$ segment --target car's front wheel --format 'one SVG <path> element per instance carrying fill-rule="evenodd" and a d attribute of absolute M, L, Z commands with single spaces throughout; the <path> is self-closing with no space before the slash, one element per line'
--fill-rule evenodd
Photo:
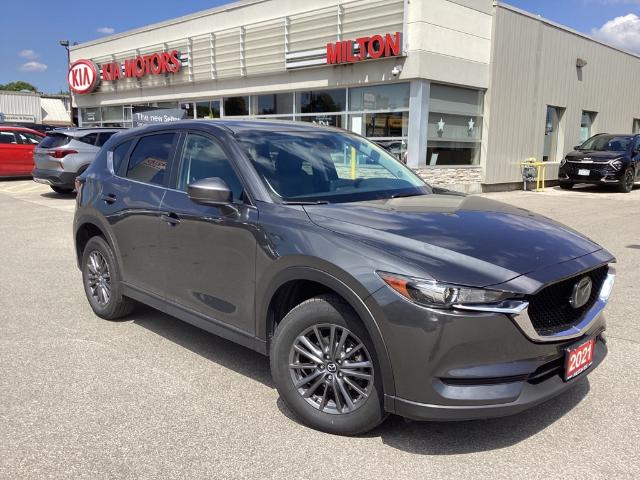
<path fill-rule="evenodd" d="M 630 167 L 625 170 L 620 182 L 619 189 L 622 193 L 630 193 L 633 188 L 635 180 L 635 173 L 634 168 Z"/>
<path fill-rule="evenodd" d="M 306 424 L 314 428 L 334 434 L 353 435 L 371 430 L 384 420 L 383 397 L 380 372 L 373 346 L 363 324 L 348 304 L 335 295 L 323 295 L 303 302 L 288 313 L 278 326 L 272 340 L 270 352 L 271 371 L 279 393 L 288 408 Z"/>
<path fill-rule="evenodd" d="M 123 295 L 117 263 L 113 251 L 107 242 L 101 237 L 95 236 L 88 241 L 82 255 L 82 274 L 85 293 L 92 309 L 98 316 L 110 320 L 116 319 L 127 315 L 133 310 L 135 302 Z"/>
<path fill-rule="evenodd" d="M 574 186 L 574 184 L 570 182 L 560 182 L 559 185 L 561 189 L 569 190 L 573 188 Z"/>

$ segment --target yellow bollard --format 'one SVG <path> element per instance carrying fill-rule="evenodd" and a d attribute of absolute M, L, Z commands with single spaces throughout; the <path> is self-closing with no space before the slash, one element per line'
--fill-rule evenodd
<path fill-rule="evenodd" d="M 535 192 L 544 192 L 546 169 L 546 163 L 537 161 L 535 158 L 530 158 L 525 161 L 520 163 L 522 167 L 536 167 L 536 185 Z"/>

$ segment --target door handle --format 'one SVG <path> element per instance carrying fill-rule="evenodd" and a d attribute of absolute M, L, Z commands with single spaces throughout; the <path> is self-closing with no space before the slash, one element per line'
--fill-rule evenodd
<path fill-rule="evenodd" d="M 115 195 L 113 194 L 105 194 L 101 195 L 101 200 L 108 204 L 113 204 L 117 199 Z"/>
<path fill-rule="evenodd" d="M 167 214 L 163 214 L 160 216 L 161 220 L 172 226 L 176 226 L 180 223 L 180 219 L 177 214 L 173 213 L 169 213 Z"/>

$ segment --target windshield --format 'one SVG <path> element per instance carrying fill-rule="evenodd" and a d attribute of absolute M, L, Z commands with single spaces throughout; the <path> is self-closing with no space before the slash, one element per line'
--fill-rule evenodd
<path fill-rule="evenodd" d="M 609 135 L 597 135 L 599 136 L 592 137 L 580 146 L 579 150 L 604 151 L 626 151 L 631 141 L 631 137 L 624 137 Z"/>
<path fill-rule="evenodd" d="M 237 137 L 252 161 L 257 171 L 271 191 L 286 202 L 346 202 L 427 194 L 432 190 L 423 180 L 399 162 L 389 153 L 367 140 L 345 132 L 323 131 L 304 131 L 264 132 L 238 132 Z"/>

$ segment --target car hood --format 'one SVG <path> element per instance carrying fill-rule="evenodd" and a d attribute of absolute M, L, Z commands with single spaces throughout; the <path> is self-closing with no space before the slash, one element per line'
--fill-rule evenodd
<path fill-rule="evenodd" d="M 584 150 L 580 151 L 575 151 L 568 154 L 567 157 L 568 159 L 576 161 L 581 160 L 597 162 L 606 162 L 618 158 L 625 156 L 625 152 L 617 151 L 595 151 Z"/>
<path fill-rule="evenodd" d="M 574 259 L 602 249 L 600 246 L 568 227 L 540 215 L 479 196 L 444 195 L 432 194 L 413 197 L 337 204 L 304 206 L 311 220 L 317 225 L 340 233 L 351 235 L 392 255 L 403 258 L 420 272 L 438 280 L 466 285 L 485 286 L 502 283 L 521 275 L 556 264 Z"/>

